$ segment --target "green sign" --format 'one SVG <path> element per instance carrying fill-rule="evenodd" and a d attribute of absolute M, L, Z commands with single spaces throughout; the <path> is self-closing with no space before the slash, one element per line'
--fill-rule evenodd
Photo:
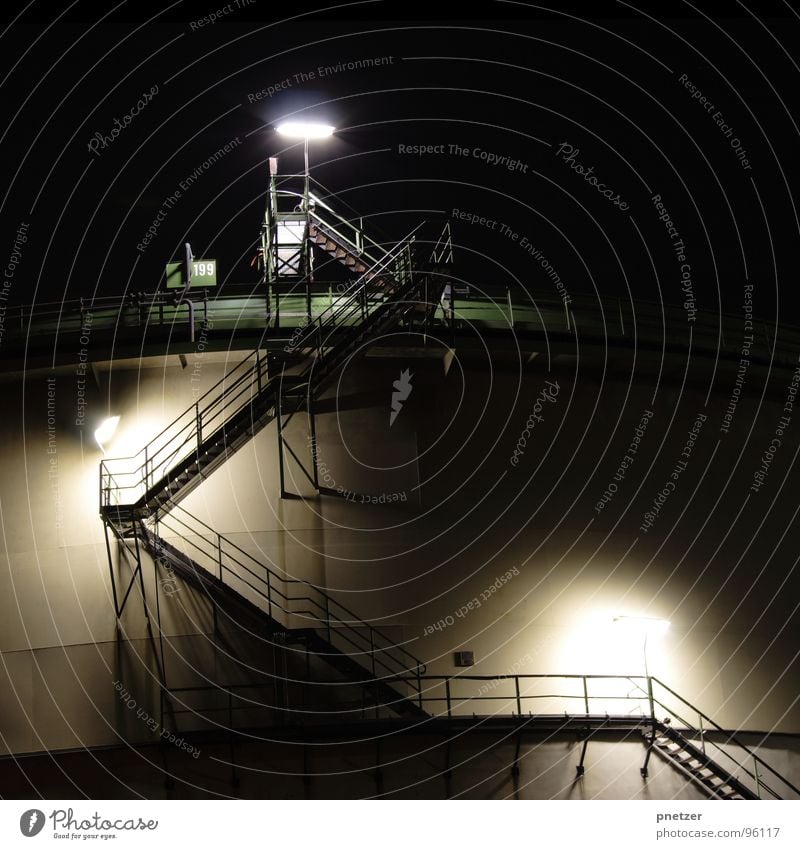
<path fill-rule="evenodd" d="M 194 259 L 191 264 L 191 288 L 197 287 L 216 286 L 216 259 Z M 185 288 L 185 282 L 183 272 L 185 263 L 179 262 L 174 262 L 166 264 L 166 287 L 170 289 Z"/>

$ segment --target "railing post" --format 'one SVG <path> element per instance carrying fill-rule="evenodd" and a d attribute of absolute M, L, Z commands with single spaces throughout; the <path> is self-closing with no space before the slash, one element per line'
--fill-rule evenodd
<path fill-rule="evenodd" d="M 515 676 L 516 702 L 517 708 L 517 713 L 520 718 L 522 715 L 521 700 L 520 687 L 519 676 L 517 673 Z"/>
<path fill-rule="evenodd" d="M 195 406 L 196 418 L 197 442 L 197 447 L 198 459 L 199 461 L 200 450 L 202 442 L 202 423 L 201 416 L 199 408 L 199 402 L 196 402 Z"/>
<path fill-rule="evenodd" d="M 144 450 L 144 484 L 145 494 L 149 488 L 149 481 L 148 458 L 148 447 L 149 446 L 145 445 Z"/>
<path fill-rule="evenodd" d="M 325 608 L 326 626 L 327 640 L 330 645 L 331 643 L 331 626 L 330 615 L 329 602 L 329 598 L 326 593 L 324 596 L 325 600 Z"/>
<path fill-rule="evenodd" d="M 648 699 L 651 719 L 655 722 L 655 707 L 653 691 L 653 680 L 651 676 L 647 676 Z"/>
<path fill-rule="evenodd" d="M 267 569 L 267 585 L 268 593 L 267 591 L 268 603 L 268 614 L 271 619 L 272 615 L 271 584 L 271 572 Z"/>
<path fill-rule="evenodd" d="M 220 582 L 223 582 L 222 569 L 222 536 L 218 532 L 217 537 L 218 565 L 219 565 L 219 576 Z"/>
<path fill-rule="evenodd" d="M 445 679 L 446 694 L 447 716 L 452 718 L 451 705 L 450 678 L 449 677 Z"/>
<path fill-rule="evenodd" d="M 703 726 L 702 714 L 698 714 L 699 726 L 700 735 L 701 749 L 704 755 L 706 754 L 705 741 L 705 732 Z"/>
<path fill-rule="evenodd" d="M 753 772 L 756 784 L 756 793 L 758 798 L 761 799 L 761 787 L 759 775 L 758 770 L 758 764 L 757 760 L 755 756 L 753 756 L 753 763 L 754 767 Z"/>
<path fill-rule="evenodd" d="M 582 677 L 584 694 L 585 714 L 588 716 L 590 712 L 589 708 L 589 704 L 588 685 L 587 677 L 585 675 Z"/>

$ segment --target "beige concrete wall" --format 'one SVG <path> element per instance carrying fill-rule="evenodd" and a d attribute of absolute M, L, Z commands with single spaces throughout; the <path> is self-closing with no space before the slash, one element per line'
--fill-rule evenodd
<path fill-rule="evenodd" d="M 472 649 L 478 662 L 471 673 L 644 673 L 642 640 L 611 624 L 616 613 L 669 617 L 670 631 L 648 645 L 649 670 L 723 725 L 798 732 L 795 598 L 798 591 L 790 529 L 795 508 L 784 472 L 798 445 L 789 432 L 765 488 L 740 513 L 758 451 L 767 445 L 781 403 L 767 399 L 736 467 L 757 402 L 742 400 L 737 411 L 737 436 L 722 437 L 718 425 L 728 396 L 714 391 L 706 409 L 704 381 L 680 389 L 680 373 L 657 387 L 649 374 L 638 382 L 593 372 L 575 379 L 575 361 L 532 360 L 520 376 L 513 368 L 455 361 L 446 377 L 440 359 L 367 359 L 346 376 L 317 419 L 319 453 L 335 482 L 357 498 L 314 497 L 304 483 L 299 490 L 307 499 L 280 500 L 274 423 L 257 436 L 190 496 L 182 505 L 278 570 L 325 585 L 343 603 L 388 631 L 427 663 L 429 674 L 453 674 L 452 651 Z M 198 370 L 170 361 L 146 361 L 99 372 L 99 386 L 92 387 L 85 429 L 76 428 L 74 374 L 55 374 L 55 443 L 48 442 L 47 374 L 3 384 L 6 415 L 0 418 L 2 538 L 0 548 L 0 638 L 4 676 L 0 730 L 10 751 L 111 742 L 129 730 L 113 687 L 120 657 L 102 529 L 97 513 L 97 465 L 101 455 L 90 437 L 94 422 L 110 410 L 123 416 L 111 455 L 137 448 L 223 373 L 227 364 L 209 359 Z M 183 640 L 179 647 L 207 676 L 218 661 L 209 646 L 209 607 L 188 590 L 162 607 L 165 631 Z M 669 476 L 698 410 L 709 416 L 678 488 L 649 532 L 639 531 L 643 515 Z M 136 590 L 121 627 L 140 658 L 126 675 L 152 700 L 152 648 Z M 642 409 L 656 411 L 635 463 L 615 497 L 599 515 L 594 509 L 628 444 Z M 508 460 L 546 378 L 559 380 L 560 390 L 515 468 Z M 388 426 L 392 383 L 407 366 L 414 372 L 414 388 L 393 426 Z M 298 452 L 309 449 L 302 417 L 290 433 Z M 382 494 L 407 493 L 406 502 L 370 503 Z M 481 604 L 462 616 L 456 614 L 477 597 Z M 494 591 L 489 588 L 511 569 L 513 575 Z"/>

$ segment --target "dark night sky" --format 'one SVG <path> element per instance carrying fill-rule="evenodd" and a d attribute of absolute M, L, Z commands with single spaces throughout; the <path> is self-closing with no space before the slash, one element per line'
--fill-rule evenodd
<path fill-rule="evenodd" d="M 375 215 L 388 236 L 401 237 L 422 210 L 465 210 L 506 223 L 541 249 L 571 291 L 681 303 L 682 295 L 672 244 L 650 198 L 660 194 L 686 246 L 695 295 L 701 309 L 739 313 L 746 279 L 754 284 L 756 313 L 792 324 L 794 320 L 798 234 L 798 49 L 800 17 L 786 4 L 634 3 L 558 4 L 558 13 L 512 3 L 482 2 L 480 20 L 459 17 L 457 4 L 357 3 L 332 11 L 278 21 L 275 5 L 257 0 L 200 29 L 190 24 L 226 4 L 179 4 L 151 19 L 146 4 L 123 4 L 103 20 L 82 1 L 58 21 L 35 4 L 2 34 L 4 60 L 2 153 L 4 168 L 0 253 L 11 256 L 19 224 L 28 223 L 28 237 L 8 297 L 15 304 L 157 289 L 165 266 L 188 236 L 197 255 L 217 257 L 226 283 L 255 286 L 259 275 L 250 267 L 265 201 L 267 156 L 279 154 L 282 170 L 300 168 L 300 150 L 287 149 L 272 128 L 277 119 L 296 110 L 328 119 L 340 129 L 333 140 L 312 148 L 313 174 L 366 215 Z M 553 296 L 547 276 L 516 243 L 497 231 L 460 221 L 453 231 L 459 250 L 456 273 L 475 284 L 502 283 Z M 182 193 L 144 252 L 136 247 L 168 197 L 210 155 L 237 137 L 242 141 Z M 630 206 L 621 211 L 556 155 L 564 142 L 581 151 L 577 157 Z M 94 156 L 87 147 L 156 85 L 159 91 L 111 144 Z M 381 67 L 337 71 L 315 80 L 298 77 L 322 66 L 384 56 Z M 488 164 L 472 154 L 477 149 L 520 160 L 524 174 Z M 398 145 L 443 144 L 447 152 L 422 157 L 399 153 Z M 746 151 L 745 169 L 714 116 L 717 111 Z M 684 73 L 715 107 L 707 112 L 679 80 Z M 256 99 L 250 96 L 287 79 L 283 93 Z M 469 150 L 468 156 L 450 155 L 450 144 Z"/>

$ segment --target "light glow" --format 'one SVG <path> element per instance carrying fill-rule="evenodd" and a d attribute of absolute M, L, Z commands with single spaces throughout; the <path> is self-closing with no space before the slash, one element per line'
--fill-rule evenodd
<path fill-rule="evenodd" d="M 113 416 L 104 420 L 98 428 L 94 432 L 94 437 L 101 450 L 105 453 L 105 446 L 112 438 L 116 430 L 121 416 Z"/>
<path fill-rule="evenodd" d="M 652 617 L 640 616 L 618 615 L 612 620 L 616 623 L 634 629 L 641 635 L 650 637 L 664 634 L 668 629 L 671 621 Z"/>
<path fill-rule="evenodd" d="M 336 129 L 333 126 L 325 124 L 314 122 L 288 121 L 281 124 L 276 127 L 277 132 L 287 137 L 305 139 L 317 139 L 330 137 Z"/>

